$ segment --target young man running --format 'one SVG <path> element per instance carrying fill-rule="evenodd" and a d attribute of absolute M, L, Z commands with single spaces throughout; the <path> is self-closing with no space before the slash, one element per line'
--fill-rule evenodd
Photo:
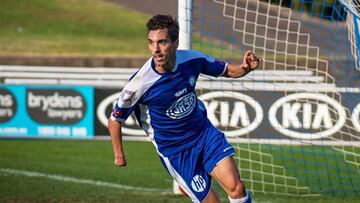
<path fill-rule="evenodd" d="M 149 136 L 155 146 L 160 157 L 161 162 L 170 175 L 174 177 L 193 202 L 220 202 L 219 198 L 211 187 L 211 179 L 214 178 L 218 182 L 228 195 L 230 202 L 251 202 L 250 194 L 246 191 L 233 158 L 234 150 L 227 141 L 223 133 L 213 126 L 207 117 L 204 105 L 197 97 L 195 90 L 196 82 L 200 73 L 216 77 L 221 76 L 233 78 L 242 77 L 257 67 L 260 61 L 250 50 L 246 51 L 241 64 L 233 64 L 220 61 L 193 50 L 177 50 L 179 42 L 178 38 L 179 32 L 178 22 L 170 16 L 164 15 L 156 15 L 147 22 L 149 48 L 152 56 L 130 79 L 124 88 L 113 110 L 108 123 L 108 127 L 112 140 L 113 151 L 115 158 L 114 163 L 118 166 L 126 166 L 126 161 L 122 144 L 121 125 L 133 111 L 139 123 Z"/>

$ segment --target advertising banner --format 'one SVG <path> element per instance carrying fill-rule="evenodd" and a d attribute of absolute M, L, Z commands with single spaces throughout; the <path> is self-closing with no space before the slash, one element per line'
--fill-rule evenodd
<path fill-rule="evenodd" d="M 223 131 L 228 137 L 235 138 L 276 139 L 284 139 L 291 140 L 295 139 L 308 140 L 331 140 L 338 139 L 346 141 L 351 141 L 351 134 L 341 132 L 349 132 L 352 130 L 360 132 L 360 92 L 341 92 L 342 102 L 339 102 L 334 96 L 334 92 L 312 92 L 282 91 L 254 91 L 212 90 L 201 87 L 197 89 L 197 96 L 203 101 L 207 108 L 207 113 L 208 117 L 214 125 Z M 107 121 L 112 109 L 120 94 L 121 89 L 117 90 L 111 89 L 102 89 L 96 88 L 95 93 L 96 101 L 95 108 L 96 113 L 95 128 L 96 135 L 109 135 L 106 127 Z M 126 121 L 123 130 L 124 135 L 137 136 L 145 136 L 145 134 L 138 126 L 133 116 Z"/>
<path fill-rule="evenodd" d="M 94 116 L 93 109 L 93 87 L 77 87 L 55 86 L 42 86 L 38 85 L 34 86 L 14 85 L 0 85 L 0 136 L 13 137 L 38 137 L 61 138 L 89 138 L 93 137 L 93 120 Z"/>

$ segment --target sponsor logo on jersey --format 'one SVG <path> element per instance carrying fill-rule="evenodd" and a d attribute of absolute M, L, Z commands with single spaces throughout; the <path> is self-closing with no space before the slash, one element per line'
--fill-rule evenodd
<path fill-rule="evenodd" d="M 187 93 L 187 88 L 184 88 L 184 89 L 177 91 L 175 94 L 176 97 L 179 97 L 184 94 Z"/>
<path fill-rule="evenodd" d="M 258 102 L 252 98 L 244 94 L 235 92 L 223 91 L 214 91 L 216 92 L 211 92 L 200 95 L 199 97 L 204 103 L 206 107 L 207 111 L 207 116 L 214 126 L 222 129 L 226 136 L 231 137 L 235 137 L 243 135 L 248 133 L 257 128 L 260 124 L 263 118 L 263 112 L 262 108 Z"/>
<path fill-rule="evenodd" d="M 15 114 L 17 109 L 17 105 L 15 96 L 9 91 L 3 88 L 0 88 L 0 123 L 5 122 L 11 119 Z"/>
<path fill-rule="evenodd" d="M 336 101 L 324 94 L 306 93 L 296 93 L 281 98 L 272 105 L 269 110 L 269 120 L 274 129 L 285 135 L 293 138 L 306 139 L 318 139 L 330 136 L 341 129 L 345 122 L 346 116 L 344 108 Z"/>
<path fill-rule="evenodd" d="M 166 110 L 166 115 L 171 118 L 174 119 L 180 119 L 184 117 L 189 115 L 193 110 L 195 108 L 196 102 L 196 96 L 194 93 L 190 93 L 178 99 L 171 107 Z"/>
<path fill-rule="evenodd" d="M 195 175 L 192 180 L 191 185 L 193 190 L 197 192 L 203 192 L 206 188 L 206 182 L 204 178 L 200 175 Z"/>
<path fill-rule="evenodd" d="M 31 118 L 36 121 L 40 123 L 51 124 L 73 124 L 78 122 L 84 117 L 86 110 L 86 102 L 84 97 L 78 92 L 73 90 L 57 89 L 27 89 L 27 109 Z"/>

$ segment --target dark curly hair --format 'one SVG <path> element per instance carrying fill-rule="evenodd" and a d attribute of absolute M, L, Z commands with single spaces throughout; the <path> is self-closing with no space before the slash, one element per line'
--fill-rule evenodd
<path fill-rule="evenodd" d="M 179 25 L 177 20 L 175 19 L 170 15 L 155 15 L 147 22 L 148 34 L 151 30 L 152 31 L 160 29 L 164 29 L 167 28 L 168 30 L 169 37 L 171 38 L 172 42 L 178 40 L 179 36 Z"/>

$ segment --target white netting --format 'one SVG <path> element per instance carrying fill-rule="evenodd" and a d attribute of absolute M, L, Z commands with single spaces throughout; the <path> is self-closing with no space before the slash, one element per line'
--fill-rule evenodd
<path fill-rule="evenodd" d="M 360 185 L 360 129 L 358 128 L 360 104 L 359 74 L 356 70 L 356 35 L 351 27 L 354 23 L 346 17 L 346 9 L 337 1 L 311 1 L 277 1 L 273 3 L 266 1 L 244 0 L 214 0 L 213 4 L 194 1 L 194 40 L 193 47 L 220 58 L 238 61 L 245 49 L 250 48 L 259 56 L 265 59 L 263 64 L 254 72 L 243 78 L 234 80 L 203 78 L 198 82 L 199 95 L 206 103 L 209 117 L 213 124 L 222 129 L 236 144 L 237 153 L 235 157 L 238 162 L 242 178 L 250 190 L 254 192 L 295 195 L 320 195 L 327 194 L 343 196 L 350 195 L 359 195 L 359 188 L 354 185 Z M 236 120 L 237 126 L 233 127 Z"/>

